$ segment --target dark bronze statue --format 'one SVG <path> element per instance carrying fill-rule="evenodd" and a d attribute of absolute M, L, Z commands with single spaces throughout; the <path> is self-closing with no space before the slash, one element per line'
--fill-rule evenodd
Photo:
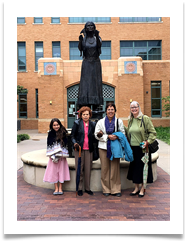
<path fill-rule="evenodd" d="M 80 82 L 78 98 L 78 105 L 82 106 L 85 105 L 95 105 L 93 106 L 103 105 L 102 79 L 102 71 L 100 59 L 99 57 L 101 53 L 101 49 L 102 41 L 99 35 L 99 31 L 97 31 L 94 23 L 92 22 L 87 22 L 84 28 L 80 33 L 79 39 L 79 43 L 78 47 L 80 51 L 80 55 L 81 57 L 83 53 L 83 59 L 81 71 L 81 75 Z"/>

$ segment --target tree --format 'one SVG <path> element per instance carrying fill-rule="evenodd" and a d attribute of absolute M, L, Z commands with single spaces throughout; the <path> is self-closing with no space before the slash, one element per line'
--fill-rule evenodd
<path fill-rule="evenodd" d="M 165 111 L 166 117 L 169 117 L 170 115 L 170 96 L 167 96 L 161 99 L 164 100 L 165 103 L 164 103 L 162 111 Z"/>

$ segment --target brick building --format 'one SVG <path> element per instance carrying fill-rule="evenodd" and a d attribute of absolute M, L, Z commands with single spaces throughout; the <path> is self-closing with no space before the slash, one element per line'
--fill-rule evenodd
<path fill-rule="evenodd" d="M 162 97 L 169 96 L 170 84 L 170 18 L 166 17 L 107 17 L 95 18 L 41 17 L 25 17 L 17 19 L 17 45 L 18 49 L 17 80 L 17 84 L 22 86 L 28 90 L 27 94 L 23 93 L 18 96 L 17 116 L 21 123 L 21 129 L 38 129 L 38 132 L 43 133 L 48 130 L 50 120 L 55 117 L 59 118 L 66 128 L 71 128 L 76 117 L 75 113 L 78 109 L 77 102 L 77 97 L 81 70 L 82 58 L 78 49 L 78 39 L 80 32 L 84 27 L 86 21 L 91 20 L 95 23 L 96 28 L 99 32 L 103 42 L 100 56 L 102 68 L 103 94 L 104 100 L 103 110 L 108 100 L 112 101 L 116 104 L 117 110 L 116 116 L 122 119 L 125 125 L 127 124 L 127 119 L 130 109 L 129 107 L 130 101 L 135 100 L 139 102 L 143 113 L 150 116 L 155 126 L 170 126 L 170 120 L 162 110 Z"/>

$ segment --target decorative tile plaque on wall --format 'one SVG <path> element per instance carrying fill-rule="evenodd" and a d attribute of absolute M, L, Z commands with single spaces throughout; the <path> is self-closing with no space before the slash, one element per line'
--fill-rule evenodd
<path fill-rule="evenodd" d="M 45 62 L 44 65 L 44 75 L 56 75 L 57 71 L 56 70 L 56 62 Z"/>
<path fill-rule="evenodd" d="M 125 74 L 136 74 L 137 72 L 137 61 L 125 61 L 124 64 L 125 70 Z"/>

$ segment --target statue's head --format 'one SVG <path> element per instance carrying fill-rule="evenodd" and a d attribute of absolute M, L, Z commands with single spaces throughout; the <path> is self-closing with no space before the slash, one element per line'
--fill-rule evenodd
<path fill-rule="evenodd" d="M 85 25 L 85 31 L 87 32 L 91 32 L 95 30 L 96 28 L 94 23 L 90 21 L 88 21 Z"/>

